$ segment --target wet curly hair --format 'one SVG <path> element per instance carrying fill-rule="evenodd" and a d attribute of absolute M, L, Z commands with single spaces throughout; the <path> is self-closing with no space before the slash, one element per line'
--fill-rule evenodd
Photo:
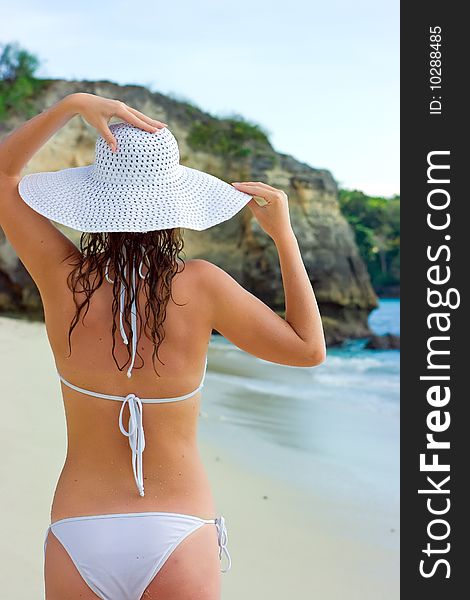
<path fill-rule="evenodd" d="M 164 324 L 168 302 L 172 300 L 177 304 L 172 295 L 172 281 L 175 275 L 185 269 L 184 259 L 180 256 L 184 247 L 183 233 L 180 227 L 142 233 L 124 232 L 82 233 L 79 244 L 79 253 L 70 254 L 68 258 L 73 269 L 67 277 L 67 284 L 73 295 L 76 308 L 76 313 L 71 322 L 68 335 L 68 343 L 71 356 L 71 336 L 82 315 L 82 323 L 88 311 L 92 295 L 105 282 L 105 271 L 107 263 L 114 274 L 112 311 L 113 315 L 112 335 L 113 339 L 112 351 L 113 357 L 119 371 L 123 371 L 131 359 L 130 343 L 127 347 L 129 357 L 125 364 L 120 366 L 115 356 L 117 321 L 120 296 L 120 284 L 122 279 L 126 289 L 126 299 L 123 315 L 123 323 L 130 328 L 131 305 L 133 300 L 132 287 L 124 275 L 124 268 L 134 260 L 139 264 L 145 248 L 145 264 L 149 270 L 144 280 L 136 276 L 136 295 L 139 296 L 139 291 L 143 286 L 145 293 L 145 320 L 137 311 L 138 335 L 141 335 L 143 326 L 147 337 L 153 341 L 154 347 L 152 361 L 155 372 L 159 376 L 156 366 L 156 358 L 163 365 L 158 353 L 165 336 Z M 143 364 L 134 367 L 139 370 L 144 364 L 143 357 L 136 351 Z"/>

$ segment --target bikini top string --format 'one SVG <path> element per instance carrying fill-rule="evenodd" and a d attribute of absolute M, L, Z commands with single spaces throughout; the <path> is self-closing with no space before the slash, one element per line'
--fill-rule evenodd
<path fill-rule="evenodd" d="M 137 338 L 138 334 L 137 329 L 136 289 L 136 277 L 135 258 L 132 265 L 131 276 L 132 299 L 131 308 L 131 325 L 132 335 L 131 362 L 127 372 L 127 377 L 131 378 L 136 356 L 137 344 Z M 123 322 L 126 291 L 124 280 L 126 278 L 128 265 L 126 261 L 124 268 L 124 275 L 120 283 L 120 332 L 124 344 L 128 345 L 129 341 L 125 331 Z M 142 280 L 146 277 L 142 272 L 142 268 L 145 254 L 145 249 L 142 245 L 143 256 L 139 264 L 138 273 Z M 108 282 L 113 284 L 115 280 L 111 280 L 108 273 L 110 259 L 108 259 L 105 270 L 105 276 Z M 125 260 L 127 255 L 125 246 L 123 246 L 123 253 Z"/>
<path fill-rule="evenodd" d="M 143 453 L 145 446 L 145 438 L 143 424 L 143 407 L 141 399 L 133 393 L 127 395 L 122 404 L 119 416 L 119 427 L 122 434 L 128 437 L 130 447 L 132 451 L 132 466 L 135 480 L 140 496 L 144 497 Z M 132 335 L 131 362 L 127 372 L 128 379 L 132 376 L 132 370 L 134 366 L 137 347 L 137 335 L 136 281 L 135 259 L 132 264 L 131 279 L 132 294 L 131 311 L 131 327 Z M 124 267 L 124 275 L 120 283 L 120 332 L 124 344 L 128 345 L 129 341 L 125 331 L 123 322 L 126 288 L 123 281 L 127 274 L 127 261 Z M 126 404 L 129 409 L 129 419 L 128 430 L 123 427 L 123 414 Z M 139 264 L 138 273 L 141 279 L 146 279 L 142 272 L 143 256 Z M 115 283 L 110 278 L 108 273 L 109 263 L 108 259 L 105 271 L 105 277 L 109 283 Z M 125 260 L 126 258 L 126 248 L 122 247 Z M 145 256 L 145 250 L 142 245 L 143 252 Z"/>
<path fill-rule="evenodd" d="M 203 377 L 198 387 L 190 393 L 169 399 L 140 399 L 137 395 L 130 393 L 125 397 L 117 397 L 101 394 L 92 394 L 101 397 L 120 400 L 122 404 L 119 416 L 119 427 L 122 434 L 128 437 L 130 447 L 132 451 L 132 466 L 135 480 L 140 496 L 144 496 L 143 453 L 145 446 L 145 438 L 143 424 L 143 402 L 162 402 L 183 400 L 192 396 L 203 388 L 207 365 L 207 354 L 206 358 Z M 126 375 L 130 378 L 135 359 L 137 343 L 136 279 L 135 262 L 132 267 L 131 280 L 133 295 L 131 306 L 132 352 L 131 363 Z M 120 295 L 120 330 L 124 344 L 129 344 L 123 325 L 123 318 L 126 288 L 121 280 Z M 126 405 L 129 409 L 128 429 L 126 430 L 123 423 L 123 416 Z M 141 278 L 145 279 L 142 269 L 145 252 L 139 265 L 138 273 Z M 108 269 L 109 265 L 109 259 L 105 271 L 105 276 L 108 282 L 115 283 L 109 277 Z M 124 270 L 124 279 L 127 272 L 127 264 Z M 80 388 L 74 387 L 80 391 L 87 391 Z"/>

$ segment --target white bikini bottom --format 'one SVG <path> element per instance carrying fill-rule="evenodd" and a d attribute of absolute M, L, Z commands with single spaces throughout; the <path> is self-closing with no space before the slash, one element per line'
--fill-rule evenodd
<path fill-rule="evenodd" d="M 215 524 L 218 532 L 219 558 L 225 553 L 229 565 L 221 572 L 226 573 L 231 567 L 231 559 L 226 546 L 228 539 L 224 516 L 213 519 L 203 519 L 196 516 L 169 512 L 145 512 L 140 513 L 111 514 L 65 518 L 50 524 L 46 533 L 44 545 L 44 554 L 46 551 L 48 535 L 50 530 L 67 552 L 84 581 L 98 597 L 104 600 L 139 600 L 144 592 L 171 554 L 184 539 L 205 524 Z"/>

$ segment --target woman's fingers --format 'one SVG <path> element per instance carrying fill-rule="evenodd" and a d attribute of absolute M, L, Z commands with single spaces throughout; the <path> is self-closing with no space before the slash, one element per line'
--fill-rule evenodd
<path fill-rule="evenodd" d="M 278 189 L 271 186 L 263 182 L 235 182 L 231 185 L 242 186 L 260 186 L 260 187 L 268 189 L 272 191 L 279 191 Z"/>
<path fill-rule="evenodd" d="M 134 114 L 125 107 L 117 112 L 116 116 L 123 119 L 127 122 L 134 126 L 144 130 L 145 131 L 152 133 L 156 132 L 159 128 L 154 125 L 150 124 L 144 121 L 140 118 Z"/>
<path fill-rule="evenodd" d="M 263 198 L 268 202 L 284 192 L 261 182 L 235 182 L 231 185 L 240 191 Z"/>
<path fill-rule="evenodd" d="M 288 202 L 288 196 L 283 190 L 275 188 L 261 182 L 235 182 L 231 184 L 237 189 L 253 196 L 247 205 L 263 230 L 274 240 L 279 235 L 291 226 Z M 265 202 L 263 205 L 257 202 L 256 197 L 262 198 Z"/>
<path fill-rule="evenodd" d="M 259 215 L 257 211 L 264 208 L 264 205 L 260 205 L 253 197 L 247 204 L 247 205 L 251 210 L 254 214 L 255 216 Z"/>
<path fill-rule="evenodd" d="M 110 147 L 114 153 L 117 149 L 117 142 L 109 127 L 108 122 L 113 115 L 134 126 L 150 133 L 154 133 L 167 126 L 165 123 L 151 118 L 134 108 L 127 106 L 124 102 L 116 101 L 106 101 L 113 103 L 106 106 L 107 110 L 102 113 L 101 117 L 95 127 Z"/>
<path fill-rule="evenodd" d="M 114 153 L 117 148 L 117 143 L 115 138 L 110 130 L 107 122 L 105 120 L 96 127 L 103 138 L 109 146 Z"/>
<path fill-rule="evenodd" d="M 149 124 L 155 126 L 159 128 L 167 127 L 167 124 L 162 122 L 158 120 L 153 119 L 141 112 L 136 109 L 126 105 L 126 109 L 131 112 L 137 117 Z"/>
<path fill-rule="evenodd" d="M 260 185 L 253 183 L 245 183 L 247 182 L 240 183 L 235 183 L 231 185 L 240 191 L 253 195 L 257 195 L 263 197 L 265 197 L 268 191 Z"/>

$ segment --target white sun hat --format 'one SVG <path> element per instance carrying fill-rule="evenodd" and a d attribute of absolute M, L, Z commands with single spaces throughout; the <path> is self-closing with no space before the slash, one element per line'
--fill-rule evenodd
<path fill-rule="evenodd" d="M 218 178 L 206 173 L 180 164 L 180 155 L 177 141 L 168 128 L 161 129 L 154 133 L 146 132 L 127 123 L 110 124 L 111 130 L 117 141 L 117 152 L 113 153 L 101 135 L 97 138 L 94 164 L 82 167 L 68 168 L 60 171 L 29 174 L 21 179 L 18 190 L 21 197 L 31 208 L 53 221 L 83 232 L 143 232 L 180 227 L 201 231 L 230 219 L 248 203 L 252 196 L 244 193 Z"/>

